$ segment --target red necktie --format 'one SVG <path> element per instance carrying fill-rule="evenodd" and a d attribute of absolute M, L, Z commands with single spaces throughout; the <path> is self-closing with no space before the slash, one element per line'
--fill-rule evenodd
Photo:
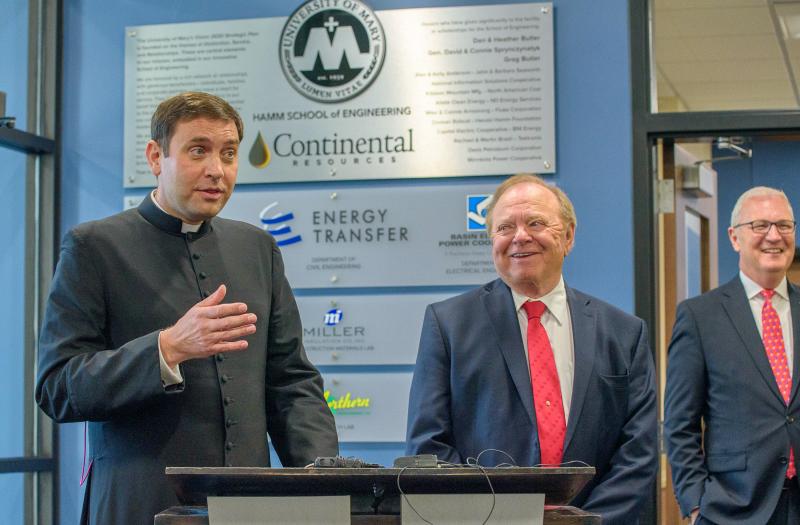
<path fill-rule="evenodd" d="M 771 302 L 771 298 L 775 295 L 775 290 L 762 290 L 761 294 L 764 298 L 764 303 L 762 309 L 762 340 L 774 375 L 780 392 L 788 406 L 792 384 L 792 379 L 789 372 L 788 363 L 779 316 Z M 790 449 L 789 463 L 786 474 L 787 478 L 795 478 L 796 472 L 793 450 Z"/>
<path fill-rule="evenodd" d="M 553 353 L 548 336 L 541 322 L 541 317 L 546 308 L 545 304 L 539 301 L 529 301 L 523 304 L 529 320 L 527 330 L 528 352 L 530 371 L 541 455 L 541 463 L 545 465 L 559 465 L 562 461 L 566 425 L 560 385 Z"/>

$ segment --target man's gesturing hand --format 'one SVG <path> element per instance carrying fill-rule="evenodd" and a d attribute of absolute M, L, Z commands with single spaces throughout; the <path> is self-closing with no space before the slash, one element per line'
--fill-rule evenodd
<path fill-rule="evenodd" d="M 247 305 L 243 303 L 221 304 L 227 292 L 225 285 L 220 285 L 216 291 L 192 307 L 172 326 L 160 333 L 160 346 L 162 354 L 170 369 L 186 360 L 206 357 L 223 352 L 245 350 L 249 344 L 242 338 L 256 332 L 256 314 L 247 313 Z"/>

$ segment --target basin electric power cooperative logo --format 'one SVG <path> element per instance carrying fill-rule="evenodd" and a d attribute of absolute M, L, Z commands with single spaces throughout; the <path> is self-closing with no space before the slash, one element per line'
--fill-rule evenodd
<path fill-rule="evenodd" d="M 284 213 L 271 213 L 271 210 L 277 206 L 279 202 L 275 201 L 264 208 L 259 215 L 263 230 L 274 236 L 279 247 L 290 245 L 302 241 L 301 235 L 295 234 L 287 223 L 295 218 L 292 212 Z"/>
<path fill-rule="evenodd" d="M 312 100 L 325 103 L 336 103 L 354 98 L 369 87 L 378 75 L 384 62 L 386 45 L 384 31 L 374 12 L 360 0 L 309 0 L 300 6 L 288 19 L 281 34 L 279 53 L 282 69 L 289 83 L 302 95 Z"/>
<path fill-rule="evenodd" d="M 486 211 L 492 199 L 492 195 L 467 195 L 467 208 L 466 212 L 467 226 L 467 231 L 484 231 L 486 227 Z"/>

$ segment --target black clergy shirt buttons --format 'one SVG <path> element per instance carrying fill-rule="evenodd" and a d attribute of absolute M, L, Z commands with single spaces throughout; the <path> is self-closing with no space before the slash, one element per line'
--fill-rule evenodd
<path fill-rule="evenodd" d="M 225 447 L 227 451 L 231 451 L 233 449 L 234 445 L 232 442 L 228 441 L 225 446 Z"/>
<path fill-rule="evenodd" d="M 220 381 L 223 383 L 227 383 L 230 378 L 229 377 L 227 374 L 223 374 L 220 378 Z"/>
<path fill-rule="evenodd" d="M 207 275 L 205 272 L 202 271 L 198 274 L 200 279 L 206 279 Z"/>
<path fill-rule="evenodd" d="M 199 253 L 194 253 L 193 252 L 192 257 L 194 260 L 199 260 L 201 256 Z"/>
<path fill-rule="evenodd" d="M 227 428 L 229 428 L 237 424 L 237 422 L 233 419 L 229 417 L 226 421 L 225 424 Z"/>
<path fill-rule="evenodd" d="M 206 298 L 211 294 L 208 290 L 204 290 L 202 293 L 203 297 Z"/>
<path fill-rule="evenodd" d="M 220 362 L 224 361 L 225 357 L 224 354 L 223 354 L 219 353 L 221 354 L 216 354 L 216 361 Z"/>
<path fill-rule="evenodd" d="M 223 399 L 224 404 L 227 406 L 233 403 L 233 399 L 231 397 L 227 396 Z"/>

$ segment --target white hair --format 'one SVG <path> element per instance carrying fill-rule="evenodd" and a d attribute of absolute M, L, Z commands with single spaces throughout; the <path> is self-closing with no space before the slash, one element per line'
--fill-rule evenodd
<path fill-rule="evenodd" d="M 746 200 L 753 197 L 776 196 L 782 196 L 786 201 L 793 219 L 794 217 L 792 207 L 786 194 L 781 190 L 764 186 L 757 186 L 745 191 L 737 200 L 731 214 L 731 227 L 735 227 L 739 222 L 739 216 L 743 205 Z"/>

